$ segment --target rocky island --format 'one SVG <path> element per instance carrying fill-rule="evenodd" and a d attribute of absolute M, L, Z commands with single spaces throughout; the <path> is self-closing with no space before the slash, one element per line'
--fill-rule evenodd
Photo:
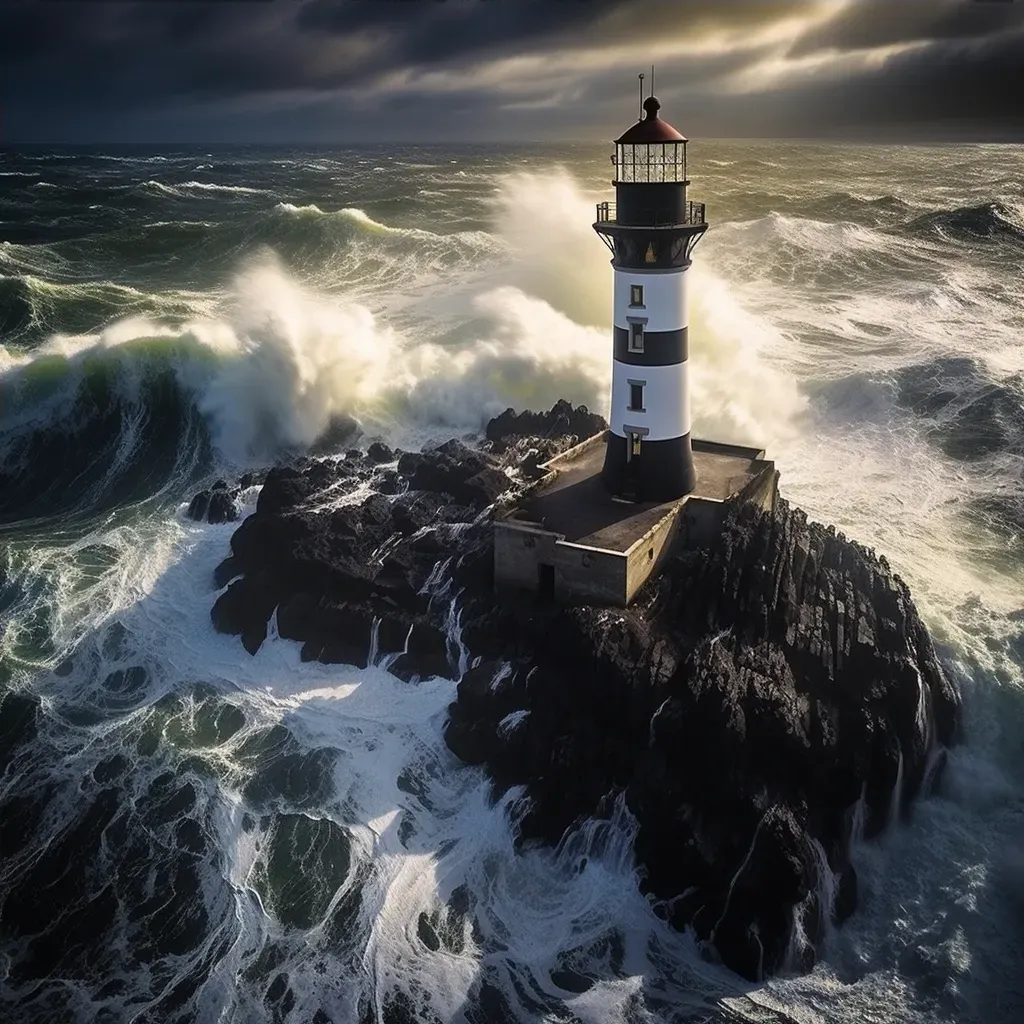
<path fill-rule="evenodd" d="M 459 682 L 444 730 L 448 747 L 465 762 L 483 766 L 497 791 L 522 785 L 529 798 L 516 824 L 518 843 L 555 842 L 587 816 L 608 816 L 621 800 L 636 822 L 634 848 L 643 886 L 656 912 L 680 929 L 691 928 L 711 956 L 749 979 L 811 966 L 827 926 L 844 921 L 857 906 L 857 879 L 848 854 L 855 838 L 878 835 L 935 782 L 958 728 L 960 697 L 945 676 L 905 584 L 884 560 L 780 499 L 770 511 L 745 501 L 730 502 L 716 543 L 674 551 L 627 609 L 548 603 L 532 595 L 498 601 L 493 586 L 493 519 L 528 488 L 546 459 L 604 428 L 601 418 L 561 401 L 547 414 L 506 412 L 490 422 L 479 447 L 454 440 L 420 453 L 395 452 L 380 443 L 322 458 L 305 457 L 238 482 L 241 487 L 263 482 L 255 510 L 231 536 L 231 553 L 217 569 L 213 623 L 256 655 L 273 620 L 279 637 L 302 644 L 302 659 L 355 665 L 380 664 L 404 680 L 441 675 Z M 234 519 L 237 490 L 220 481 L 189 506 L 193 518 Z"/>

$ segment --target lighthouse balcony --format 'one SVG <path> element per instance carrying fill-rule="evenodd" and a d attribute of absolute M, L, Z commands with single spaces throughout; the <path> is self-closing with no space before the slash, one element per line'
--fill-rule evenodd
<path fill-rule="evenodd" d="M 613 255 L 613 265 L 617 267 L 652 270 L 685 269 L 690 263 L 693 249 L 708 227 L 703 203 L 688 202 L 672 207 L 638 207 L 630 203 L 627 217 L 619 220 L 615 202 L 604 202 L 597 205 L 597 217 L 593 227 Z"/>
<path fill-rule="evenodd" d="M 706 207 L 704 203 L 692 202 L 685 203 L 681 211 L 678 207 L 631 208 L 628 222 L 619 222 L 616 202 L 605 201 L 597 204 L 595 226 L 599 230 L 604 226 L 658 228 L 701 227 L 706 228 Z"/>

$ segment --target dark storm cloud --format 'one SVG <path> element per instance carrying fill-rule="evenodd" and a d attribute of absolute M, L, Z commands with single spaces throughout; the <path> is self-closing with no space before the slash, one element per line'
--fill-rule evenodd
<path fill-rule="evenodd" d="M 395 41 L 388 55 L 398 63 L 432 64 L 463 56 L 477 57 L 497 51 L 510 55 L 527 46 L 545 49 L 565 44 L 622 43 L 637 40 L 657 41 L 665 32 L 674 34 L 708 25 L 754 24 L 778 19 L 812 7 L 812 0 L 503 0 L 433 0 L 432 4 L 413 0 L 376 0 L 311 0 L 302 9 L 296 21 L 298 28 L 343 34 L 369 27 L 387 26 L 395 31 Z"/>
<path fill-rule="evenodd" d="M 817 28 L 802 35 L 790 50 L 792 56 L 833 49 L 842 51 L 904 43 L 980 38 L 1012 30 L 1024 24 L 1024 6 L 1006 2 L 981 2 L 974 0 L 860 0 L 842 9 L 836 16 Z"/>
<path fill-rule="evenodd" d="M 258 138 L 459 137 L 559 137 L 617 123 L 633 109 L 631 70 L 659 52 L 658 91 L 684 109 L 693 133 L 828 134 L 972 122 L 980 132 L 1024 130 L 1011 96 L 1020 89 L 1024 5 L 960 0 L 426 0 L 295 0 L 232 2 L 0 0 L 0 82 L 4 131 L 13 137 L 60 139 Z M 892 52 L 857 65 L 857 54 L 888 46 Z M 510 58 L 534 58 L 525 71 Z"/>
<path fill-rule="evenodd" d="M 822 131 L 827 131 L 837 109 L 842 115 L 842 127 L 853 128 L 862 134 L 891 134 L 900 127 L 914 126 L 927 127 L 929 136 L 969 136 L 971 127 L 982 123 L 1001 138 L 1024 138 L 1024 105 L 1019 98 L 1024 92 L 1024 30 L 981 40 L 943 40 L 924 48 L 895 55 L 877 69 L 859 76 L 856 90 L 850 90 L 845 83 L 835 83 L 820 91 L 811 102 L 802 104 L 803 113 Z"/>
<path fill-rule="evenodd" d="M 552 42 L 564 32 L 578 29 L 586 20 L 601 16 L 624 1 L 620 0 L 518 0 L 514 3 L 448 2 L 418 3 L 414 0 L 386 0 L 374 3 L 369 0 L 352 0 L 348 3 L 339 3 L 335 0 L 313 0 L 302 8 L 296 20 L 297 28 L 339 35 L 367 28 L 387 27 L 393 31 L 393 43 L 387 55 L 393 63 L 436 63 L 467 54 L 477 56 L 496 50 L 507 52 L 539 42 Z"/>
<path fill-rule="evenodd" d="M 129 67 L 141 58 L 160 64 L 172 59 L 215 54 L 270 34 L 286 56 L 297 84 L 307 84 L 310 72 L 298 66 L 303 58 L 329 55 L 316 63 L 325 70 L 326 84 L 335 84 L 345 68 L 329 68 L 330 39 L 377 32 L 379 45 L 372 60 L 379 72 L 413 63 L 434 63 L 462 56 L 475 57 L 494 51 L 513 55 L 526 44 L 543 48 L 565 43 L 657 40 L 661 35 L 706 25 L 767 22 L 813 6 L 812 0 L 543 0 L 312 0 L 302 3 L 169 2 L 165 0 L 97 2 L 82 0 L 9 0 L 0 7 L 0 46 L 9 58 L 23 62 L 65 54 L 86 57 L 91 47 L 125 46 L 120 61 Z M 285 78 L 271 69 L 269 78 L 277 86 Z M 118 73 L 116 65 L 96 70 L 108 76 Z M 248 88 L 252 75 L 246 74 L 239 86 Z M 180 66 L 183 76 L 196 69 Z"/>

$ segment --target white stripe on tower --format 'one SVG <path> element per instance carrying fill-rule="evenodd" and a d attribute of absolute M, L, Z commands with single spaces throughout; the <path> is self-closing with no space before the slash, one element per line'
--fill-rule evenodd
<path fill-rule="evenodd" d="M 690 433 L 691 419 L 687 362 L 684 349 L 684 361 L 661 365 L 642 365 L 638 362 L 625 362 L 613 357 L 610 426 L 612 433 L 625 438 L 628 428 L 646 429 L 645 442 L 678 439 Z M 614 324 L 618 328 L 628 330 L 632 322 L 643 321 L 645 335 L 654 334 L 645 345 L 649 354 L 657 351 L 658 334 L 688 329 L 688 306 L 685 267 L 671 271 L 648 272 L 615 268 Z M 631 384 L 642 384 L 643 409 L 629 408 L 636 391 Z M 643 305 L 631 305 L 633 284 L 643 287 Z"/>
<path fill-rule="evenodd" d="M 651 271 L 630 270 L 614 268 L 614 326 L 627 329 L 628 323 L 627 318 L 648 317 L 647 330 L 654 332 L 669 331 L 688 326 L 688 293 L 682 269 Z M 638 308 L 630 305 L 632 284 L 643 286 L 644 306 Z"/>
<path fill-rule="evenodd" d="M 615 361 L 613 368 L 613 432 L 624 437 L 627 427 L 648 429 L 643 438 L 646 442 L 676 439 L 690 433 L 690 416 L 686 362 L 665 366 L 638 366 Z M 631 382 L 643 385 L 644 402 L 643 411 L 629 408 L 629 397 L 631 393 Z M 615 401 L 622 394 L 626 400 L 620 404 Z"/>

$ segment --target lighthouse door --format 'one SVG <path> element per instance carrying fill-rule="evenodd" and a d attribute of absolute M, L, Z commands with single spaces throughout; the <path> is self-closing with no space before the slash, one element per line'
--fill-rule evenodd
<path fill-rule="evenodd" d="M 634 501 L 638 499 L 642 445 L 642 433 L 629 431 L 627 437 L 626 468 L 624 485 L 624 496 Z"/>

